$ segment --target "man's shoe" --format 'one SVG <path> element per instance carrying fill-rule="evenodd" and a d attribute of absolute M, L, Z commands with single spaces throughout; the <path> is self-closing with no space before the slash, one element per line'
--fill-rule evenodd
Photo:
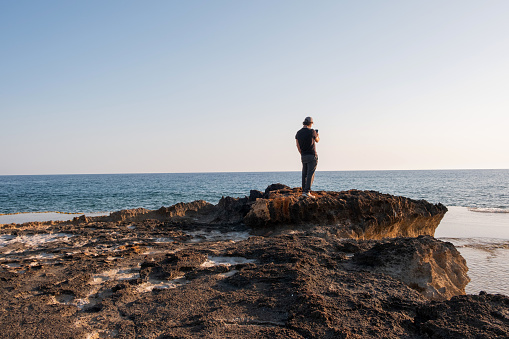
<path fill-rule="evenodd" d="M 304 192 L 302 195 L 306 197 L 313 198 L 314 198 L 316 197 L 309 192 Z"/>

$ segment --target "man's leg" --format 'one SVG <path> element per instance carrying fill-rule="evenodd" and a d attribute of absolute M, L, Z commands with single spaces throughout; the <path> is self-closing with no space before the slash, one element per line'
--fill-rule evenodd
<path fill-rule="evenodd" d="M 317 166 L 318 159 L 315 155 L 310 162 L 307 163 L 307 169 L 306 188 L 306 192 L 310 192 L 311 191 L 311 187 L 314 180 L 314 177 Z"/>
<path fill-rule="evenodd" d="M 305 193 L 307 176 L 308 170 L 307 161 L 306 163 L 304 157 L 302 157 L 302 189 L 303 193 Z"/>
<path fill-rule="evenodd" d="M 317 165 L 317 157 L 313 155 L 306 155 L 301 157 L 303 166 L 302 173 L 302 187 L 303 193 L 307 193 L 310 191 L 314 178 L 314 173 L 316 169 Z"/>

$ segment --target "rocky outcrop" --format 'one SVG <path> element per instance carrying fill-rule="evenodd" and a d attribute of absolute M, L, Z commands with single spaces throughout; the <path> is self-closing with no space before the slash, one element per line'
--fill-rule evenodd
<path fill-rule="evenodd" d="M 509 337 L 509 298 L 501 295 L 464 295 L 468 279 L 465 261 L 453 245 L 430 237 L 447 210 L 444 206 L 370 191 L 316 192 L 317 199 L 302 198 L 300 189 L 274 183 L 264 191 L 251 191 L 248 198 L 223 197 L 216 206 L 201 200 L 153 210 L 139 209 L 119 211 L 105 217 L 80 217 L 68 222 L 6 226 L 0 229 L 3 241 L 0 251 L 0 321 L 4 338 L 54 337 L 59 338 L 137 337 L 152 338 L 276 338 L 488 338 Z"/>
<path fill-rule="evenodd" d="M 202 216 L 212 212 L 215 208 L 215 206 L 203 200 L 198 200 L 187 203 L 180 203 L 167 207 L 162 207 L 157 210 L 149 210 L 144 208 L 140 208 L 123 210 L 111 213 L 109 216 L 102 216 L 84 219 L 86 220 L 90 220 L 106 222 L 133 222 L 145 220 L 172 220 L 184 222 L 193 222 L 198 220 Z M 75 220 L 82 220 L 83 217 L 75 218 Z"/>
<path fill-rule="evenodd" d="M 421 236 L 417 238 L 398 238 L 387 241 L 376 242 L 372 248 L 366 251 L 355 254 L 352 261 L 357 267 L 367 271 L 386 274 L 401 281 L 430 299 L 435 300 L 447 300 L 454 296 L 465 294 L 465 287 L 470 281 L 467 274 L 468 268 L 465 260 L 451 243 L 438 241 L 428 236 Z"/>
<path fill-rule="evenodd" d="M 114 221 L 121 222 L 131 220 L 141 220 L 142 218 L 141 216 L 147 215 L 151 211 L 144 208 L 136 208 L 138 209 L 134 209 L 122 210 L 111 213 L 110 216 L 104 217 L 97 217 L 97 220 L 108 221 Z"/>
<path fill-rule="evenodd" d="M 344 192 L 331 192 L 323 191 L 313 192 L 315 199 L 302 197 L 300 188 L 293 188 L 277 186 L 269 186 L 262 198 L 258 198 L 251 206 L 243 221 L 252 228 L 291 225 L 298 226 L 321 225 L 335 226 L 335 232 L 337 236 L 365 239 L 377 239 L 400 236 L 413 237 L 421 235 L 428 235 L 433 236 L 436 228 L 447 211 L 446 207 L 441 204 L 432 204 L 422 200 L 417 200 L 369 191 L 352 190 Z"/>
<path fill-rule="evenodd" d="M 478 295 L 467 295 L 457 296 L 443 302 L 433 302 L 424 304 L 418 307 L 414 321 L 415 325 L 423 335 L 428 338 L 509 338 L 509 297 L 502 295 L 493 295 L 482 292 Z"/>
<path fill-rule="evenodd" d="M 441 204 L 432 204 L 422 200 L 417 200 L 370 191 L 351 190 L 343 192 L 322 191 L 312 192 L 316 195 L 315 199 L 303 197 L 301 188 L 293 188 L 280 184 L 272 184 L 264 191 L 251 191 L 249 197 L 239 198 L 223 197 L 216 206 L 202 200 L 186 203 L 180 203 L 154 211 L 143 209 L 125 210 L 113 213 L 109 216 L 92 218 L 96 220 L 124 222 L 154 219 L 164 221 L 198 224 L 227 224 L 231 225 L 244 223 L 256 234 L 263 234 L 269 231 L 292 228 L 297 229 L 308 229 L 314 226 L 328 226 L 330 233 L 337 236 L 361 239 L 379 239 L 391 237 L 415 237 L 421 235 L 433 235 L 448 208 Z"/>
<path fill-rule="evenodd" d="M 213 205 L 203 200 L 192 201 L 194 202 L 184 203 L 178 203 L 169 207 L 161 207 L 157 212 L 155 216 L 150 215 L 147 217 L 154 217 L 158 219 L 162 216 L 166 219 L 187 218 L 196 218 L 200 215 L 212 212 L 214 209 Z"/>
<path fill-rule="evenodd" d="M 301 188 L 293 188 L 280 184 L 271 184 L 264 192 L 252 190 L 249 197 L 240 198 L 224 197 L 215 205 L 202 200 L 177 204 L 155 210 L 149 210 L 142 208 L 117 211 L 107 216 L 88 218 L 83 216 L 74 219 L 74 223 L 100 222 L 136 222 L 146 220 L 156 220 L 168 222 L 202 225 L 231 225 L 244 224 L 251 229 L 253 234 L 260 234 L 287 229 L 309 229 L 315 226 L 325 226 L 330 235 L 360 239 L 380 239 L 394 237 L 415 237 L 421 235 L 433 236 L 435 231 L 448 209 L 441 204 L 432 204 L 424 200 L 417 200 L 370 191 L 351 190 L 342 192 L 324 191 L 313 192 L 315 199 L 303 197 Z M 36 223 L 39 227 L 55 224 L 53 221 L 46 223 Z M 35 222 L 25 226 L 34 226 Z"/>
<path fill-rule="evenodd" d="M 459 269 L 462 260 L 454 254 L 449 244 L 427 237 L 374 240 L 345 239 L 324 235 L 320 226 L 264 237 L 253 236 L 241 241 L 213 241 L 200 235 L 202 230 L 184 223 L 162 222 L 153 218 L 139 221 L 109 222 L 90 221 L 86 224 L 62 223 L 47 229 L 48 235 L 60 234 L 63 240 L 41 243 L 38 247 L 16 248 L 10 244 L 0 248 L 4 260 L 0 268 L 0 317 L 3 338 L 142 338 L 406 338 L 501 338 L 509 336 L 509 297 L 498 295 L 460 295 L 447 300 L 429 300 L 427 290 L 442 290 L 455 282 L 447 271 L 448 281 L 436 279 L 435 272 Z M 208 233 L 227 235 L 242 231 L 241 225 L 216 225 Z M 34 230 L 18 231 L 26 236 Z M 448 266 L 442 266 L 445 261 L 454 261 Z"/>

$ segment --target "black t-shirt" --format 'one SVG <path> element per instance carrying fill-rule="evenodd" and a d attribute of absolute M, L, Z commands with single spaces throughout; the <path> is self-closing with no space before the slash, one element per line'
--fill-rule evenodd
<path fill-rule="evenodd" d="M 317 136 L 317 132 L 313 129 L 312 129 L 304 127 L 302 129 L 298 131 L 295 137 L 298 141 L 302 155 L 316 155 L 315 139 Z"/>

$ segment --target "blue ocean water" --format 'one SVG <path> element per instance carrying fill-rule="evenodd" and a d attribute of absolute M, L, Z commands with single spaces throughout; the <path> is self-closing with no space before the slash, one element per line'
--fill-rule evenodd
<path fill-rule="evenodd" d="M 72 213 L 83 213 L 104 212 L 141 207 L 152 209 L 200 199 L 216 204 L 222 196 L 242 197 L 249 194 L 250 189 L 263 190 L 271 183 L 282 183 L 292 187 L 300 187 L 300 172 L 259 172 L 251 173 L 125 174 L 69 175 L 5 176 L 0 176 L 0 214 L 54 211 Z M 420 171 L 351 171 L 317 172 L 312 190 L 328 190 L 339 191 L 351 189 L 371 190 L 418 199 L 424 199 L 434 203 L 440 202 L 447 206 L 456 206 L 504 210 L 509 210 L 509 170 L 424 170 Z"/>

